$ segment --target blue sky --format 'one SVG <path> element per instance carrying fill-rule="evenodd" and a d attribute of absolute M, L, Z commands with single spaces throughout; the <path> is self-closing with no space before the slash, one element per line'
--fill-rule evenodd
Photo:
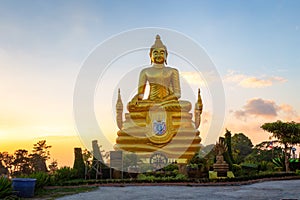
<path fill-rule="evenodd" d="M 226 99 L 226 117 L 224 128 L 230 129 L 234 132 L 243 132 L 247 135 L 256 143 L 268 138 L 268 134 L 261 131 L 259 127 L 262 123 L 280 119 L 286 121 L 299 121 L 300 117 L 299 95 L 297 91 L 300 86 L 299 76 L 300 56 L 300 26 L 299 1 L 188 1 L 120 1 L 6 1 L 2 0 L 0 5 L 0 98 L 2 99 L 0 107 L 0 137 L 14 139 L 21 135 L 28 139 L 46 136 L 55 136 L 59 135 L 70 136 L 76 135 L 74 128 L 72 105 L 73 91 L 77 76 L 84 60 L 95 47 L 108 38 L 121 32 L 136 28 L 151 27 L 167 28 L 187 35 L 204 48 L 215 64 L 224 84 Z"/>
<path fill-rule="evenodd" d="M 295 1 L 232 1 L 226 2 L 218 1 L 167 1 L 156 3 L 149 1 L 130 1 L 126 2 L 120 1 L 32 1 L 2 1 L 1 12 L 2 35 L 1 46 L 8 48 L 14 48 L 36 51 L 42 50 L 49 53 L 54 49 L 58 52 L 62 50 L 61 45 L 72 45 L 68 50 L 69 54 L 82 51 L 94 47 L 94 42 L 98 43 L 112 35 L 125 30 L 139 27 L 162 27 L 176 30 L 185 33 L 197 41 L 208 50 L 210 54 L 221 54 L 225 57 L 234 58 L 224 67 L 239 67 L 241 62 L 244 67 L 254 70 L 264 59 L 266 67 L 285 66 L 283 65 L 295 66 L 297 54 L 299 39 L 299 17 L 298 10 L 299 2 Z M 82 47 L 71 50 L 76 44 Z"/>

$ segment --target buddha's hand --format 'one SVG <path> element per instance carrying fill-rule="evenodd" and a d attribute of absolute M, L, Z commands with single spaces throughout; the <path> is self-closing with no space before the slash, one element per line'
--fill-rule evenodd
<path fill-rule="evenodd" d="M 173 100 L 178 100 L 178 97 L 173 94 L 171 94 L 163 98 L 162 102 L 163 100 L 163 102 Z"/>

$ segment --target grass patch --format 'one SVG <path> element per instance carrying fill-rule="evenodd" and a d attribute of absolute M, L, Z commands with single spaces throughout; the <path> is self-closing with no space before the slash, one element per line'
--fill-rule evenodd
<path fill-rule="evenodd" d="M 38 189 L 35 193 L 34 199 L 35 198 L 40 198 L 47 199 L 51 200 L 56 198 L 68 195 L 79 194 L 77 193 L 89 192 L 98 189 L 98 187 L 94 186 L 80 186 L 78 187 L 68 187 L 52 188 L 48 188 Z"/>

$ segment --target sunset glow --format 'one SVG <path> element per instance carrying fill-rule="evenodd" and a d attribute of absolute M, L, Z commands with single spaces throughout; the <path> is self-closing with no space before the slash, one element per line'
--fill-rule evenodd
<path fill-rule="evenodd" d="M 300 48 L 300 26 L 299 1 L 216 1 L 187 1 L 183 7 L 181 1 L 166 1 L 158 6 L 148 1 L 141 3 L 137 1 L 32 1 L 12 1 L 1 1 L 0 14 L 0 140 L 0 152 L 7 151 L 11 153 L 18 149 L 32 150 L 32 145 L 40 140 L 47 140 L 47 144 L 53 146 L 50 150 L 51 158 L 58 161 L 59 166 L 73 166 L 73 147 L 91 148 L 82 143 L 83 134 L 78 133 L 74 120 L 73 101 L 74 89 L 78 75 L 86 58 L 100 44 L 112 36 L 131 29 L 147 27 L 159 27 L 177 31 L 188 36 L 202 47 L 215 65 L 223 82 L 225 97 L 226 108 L 223 130 L 219 135 L 224 134 L 227 127 L 233 133 L 244 133 L 256 144 L 269 139 L 270 134 L 259 128 L 264 123 L 278 120 L 300 122 L 299 86 L 300 62 L 299 56 Z M 134 70 L 135 64 L 142 62 L 145 66 L 150 63 L 148 52 L 140 52 L 139 58 L 129 56 L 115 61 L 116 70 L 111 72 L 103 90 L 99 86 L 95 92 L 95 113 L 99 125 L 113 146 L 118 130 L 114 119 L 117 84 L 126 72 Z M 190 101 L 194 104 L 198 87 L 203 91 L 204 107 L 200 129 L 202 140 L 206 138 L 213 112 L 217 112 L 213 107 L 206 84 L 211 80 L 206 80 L 186 68 L 186 63 L 171 55 L 169 64 L 181 70 L 181 82 L 189 86 L 195 96 Z M 125 94 L 128 88 L 121 88 L 125 108 L 131 94 Z M 108 117 L 101 118 L 102 111 L 110 113 Z M 146 38 L 151 46 L 153 38 Z M 183 92 L 182 99 L 188 99 L 187 95 Z M 112 93 L 113 99 L 104 99 Z M 137 80 L 132 80 L 132 85 L 137 85 Z M 203 77 L 209 77 L 208 73 Z"/>

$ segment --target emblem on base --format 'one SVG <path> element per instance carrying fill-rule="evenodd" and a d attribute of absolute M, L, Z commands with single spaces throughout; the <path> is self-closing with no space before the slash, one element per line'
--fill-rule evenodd
<path fill-rule="evenodd" d="M 162 134 L 166 133 L 166 122 L 162 121 L 156 121 L 156 119 L 153 123 L 153 131 L 158 135 L 164 135 Z"/>

